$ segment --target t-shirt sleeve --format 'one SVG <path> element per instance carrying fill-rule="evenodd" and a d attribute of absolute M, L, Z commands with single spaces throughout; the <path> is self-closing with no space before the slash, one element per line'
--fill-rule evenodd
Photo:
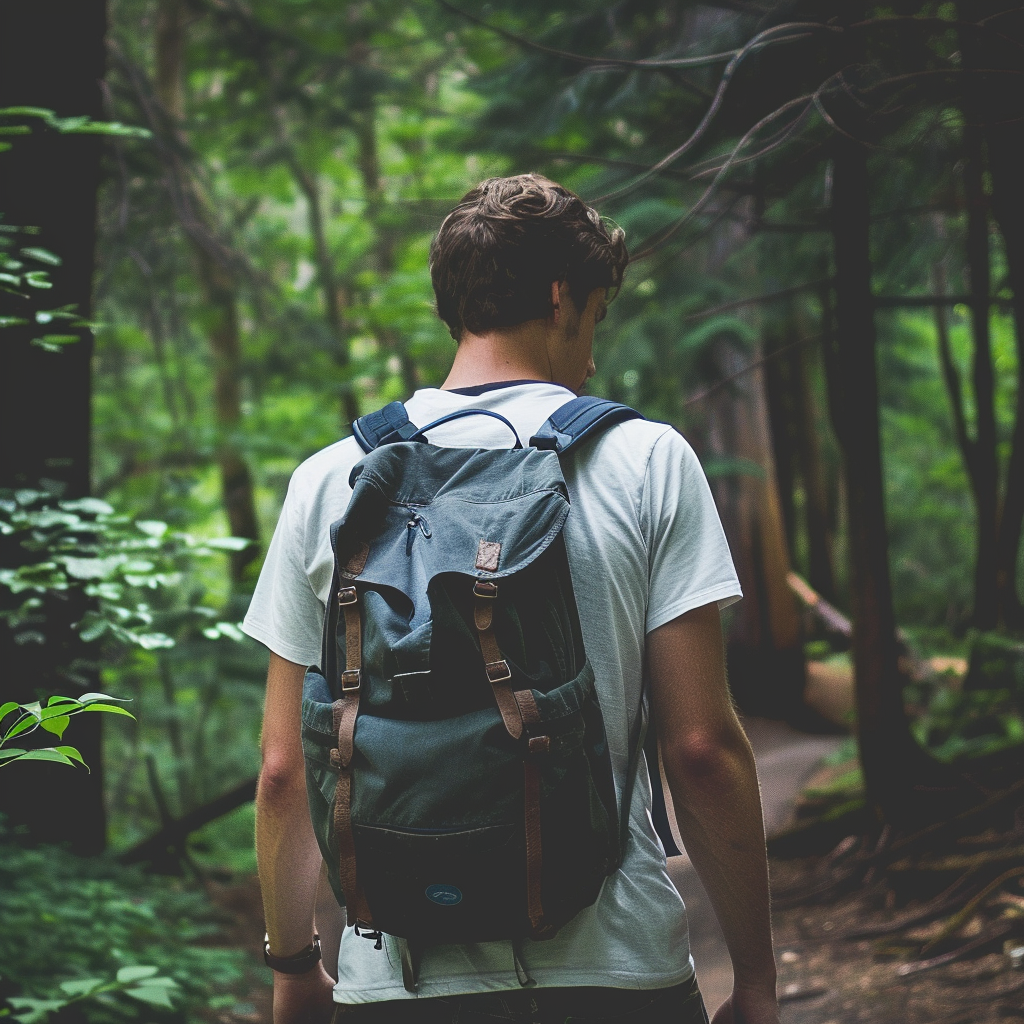
<path fill-rule="evenodd" d="M 692 448 L 676 430 L 668 430 L 657 440 L 648 461 L 641 499 L 641 526 L 648 550 L 649 594 L 646 628 L 649 632 L 691 610 L 713 602 L 723 608 L 739 599 L 742 593 L 722 525 L 706 477 Z"/>
<path fill-rule="evenodd" d="M 314 591 L 307 572 L 305 521 L 297 495 L 298 489 L 293 477 L 248 610 L 241 627 L 249 635 L 286 660 L 306 666 L 319 663 L 324 606 Z"/>

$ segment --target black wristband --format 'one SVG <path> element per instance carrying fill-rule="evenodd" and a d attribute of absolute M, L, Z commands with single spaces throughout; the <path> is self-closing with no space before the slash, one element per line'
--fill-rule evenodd
<path fill-rule="evenodd" d="M 265 935 L 264 948 L 264 958 L 267 965 L 273 970 L 281 973 L 298 975 L 312 971 L 322 958 L 319 936 L 314 934 L 312 944 L 299 953 L 289 957 L 281 957 L 273 955 L 270 951 L 269 935 Z"/>

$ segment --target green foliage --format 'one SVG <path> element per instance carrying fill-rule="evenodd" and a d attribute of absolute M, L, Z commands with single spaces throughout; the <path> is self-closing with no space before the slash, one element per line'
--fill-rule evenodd
<path fill-rule="evenodd" d="M 0 992 L 19 1011 L 46 1010 L 46 1002 L 86 996 L 78 1005 L 88 1024 L 123 1024 L 152 1021 L 158 1008 L 160 1021 L 197 1022 L 208 1019 L 209 1008 L 232 1007 L 239 989 L 253 973 L 242 951 L 219 947 L 220 924 L 203 891 L 190 884 L 122 867 L 107 859 L 79 859 L 58 848 L 23 849 L 0 834 L 0 960 Z M 102 993 L 91 987 L 98 981 L 113 986 Z M 44 1000 L 40 1008 L 23 1000 Z M 173 1012 L 166 1009 L 167 1001 L 173 1001 Z"/>
<path fill-rule="evenodd" d="M 0 491 L 0 534 L 17 539 L 29 558 L 17 567 L 0 569 L 0 583 L 14 595 L 26 595 L 19 606 L 1 611 L 18 643 L 45 642 L 46 619 L 43 603 L 48 596 L 78 589 L 92 602 L 75 628 L 87 643 L 101 639 L 148 650 L 174 646 L 175 639 L 156 628 L 162 615 L 151 604 L 154 592 L 180 586 L 187 560 L 243 549 L 249 542 L 232 537 L 197 539 L 191 535 L 170 530 L 165 522 L 119 516 L 107 502 L 94 498 L 61 501 L 40 490 Z M 204 604 L 188 607 L 206 637 L 241 639 L 236 626 L 228 622 L 206 623 L 217 614 Z"/>
<path fill-rule="evenodd" d="M 8 1002 L 14 1011 L 10 1016 L 23 1024 L 43 1024 L 53 1014 L 68 1006 L 88 1000 L 96 1000 L 102 1004 L 114 1002 L 111 997 L 122 994 L 151 1006 L 174 1010 L 172 998 L 179 986 L 172 978 L 159 976 L 157 967 L 139 965 L 120 968 L 112 979 L 103 977 L 77 979 L 60 983 L 57 991 L 45 998 L 9 997 Z"/>
<path fill-rule="evenodd" d="M 1024 709 L 1019 698 L 1008 690 L 960 690 L 939 684 L 930 695 L 924 712 L 913 727 L 916 737 L 939 758 L 946 761 L 989 754 L 1015 747 L 1024 747 Z"/>
<path fill-rule="evenodd" d="M 77 748 L 66 745 L 29 749 L 8 746 L 16 738 L 26 737 L 39 728 L 62 739 L 71 717 L 84 712 L 102 712 L 134 717 L 126 710 L 110 703 L 120 699 L 100 693 L 86 693 L 77 698 L 51 695 L 44 708 L 39 701 L 21 705 L 12 701 L 0 705 L 0 768 L 17 761 L 50 761 L 71 766 L 76 762 L 88 768 Z M 9 722 L 7 727 L 2 726 L 5 720 Z"/>
<path fill-rule="evenodd" d="M 33 290 L 48 290 L 53 287 L 47 270 L 62 265 L 61 256 L 39 246 L 22 244 L 28 237 L 38 233 L 36 227 L 20 227 L 4 224 L 0 212 L 0 290 L 24 298 L 30 297 Z M 40 121 L 45 127 L 63 134 L 95 134 L 119 137 L 148 138 L 150 134 L 147 130 L 114 122 L 97 122 L 86 116 L 59 117 L 50 109 L 26 106 L 0 108 L 0 136 L 24 136 L 32 133 L 33 129 L 25 120 Z M 82 335 L 65 332 L 70 329 L 81 328 L 94 329 L 96 324 L 78 315 L 73 305 L 49 310 L 35 310 L 32 321 L 22 317 L 0 316 L 0 329 L 33 323 L 43 326 L 56 322 L 67 330 L 61 332 L 52 330 L 31 339 L 32 344 L 48 352 L 60 352 L 65 346 L 79 341 Z M 11 148 L 12 143 L 0 141 L 0 153 Z"/>

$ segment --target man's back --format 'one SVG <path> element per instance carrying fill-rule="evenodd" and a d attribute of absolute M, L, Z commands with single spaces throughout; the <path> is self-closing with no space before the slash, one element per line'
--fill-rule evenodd
<path fill-rule="evenodd" d="M 725 541 L 702 473 L 691 450 L 676 432 L 662 424 L 633 421 L 615 427 L 563 457 L 562 468 L 572 503 L 564 534 L 587 653 L 595 671 L 621 805 L 631 726 L 639 708 L 646 633 L 699 605 L 736 598 L 739 590 Z M 645 770 L 638 772 L 625 864 L 607 881 L 596 904 L 577 915 L 554 939 L 526 944 L 521 957 L 538 985 L 660 988 L 684 981 L 691 973 L 683 907 L 665 872 L 664 853 L 649 821 L 650 791 Z M 245 624 L 248 631 L 281 656 L 301 663 L 318 661 L 322 617 L 333 565 L 327 530 L 347 505 L 349 473 L 363 453 L 350 439 L 318 453 L 296 471 L 263 577 L 291 592 L 273 595 L 258 589 Z M 430 389 L 417 392 L 406 405 L 411 420 L 419 426 L 461 409 L 484 408 L 503 414 L 527 440 L 554 410 L 573 397 L 564 387 L 538 382 L 465 389 L 471 393 Z M 419 995 L 442 995 L 518 986 L 509 942 L 427 948 L 419 972 Z M 378 951 L 349 929 L 343 938 L 337 995 L 347 1003 L 407 997 L 395 951 Z M 471 417 L 437 427 L 429 441 L 444 446 L 501 447 L 513 443 L 508 428 L 487 417 Z"/>

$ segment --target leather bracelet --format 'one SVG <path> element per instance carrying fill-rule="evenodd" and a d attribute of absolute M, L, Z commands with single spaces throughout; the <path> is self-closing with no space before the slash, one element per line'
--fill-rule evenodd
<path fill-rule="evenodd" d="M 297 975 L 307 973 L 315 968 L 322 958 L 319 935 L 314 934 L 312 942 L 309 947 L 292 956 L 286 957 L 276 956 L 270 952 L 269 935 L 265 933 L 264 948 L 264 958 L 267 965 L 273 970 L 281 973 Z"/>

